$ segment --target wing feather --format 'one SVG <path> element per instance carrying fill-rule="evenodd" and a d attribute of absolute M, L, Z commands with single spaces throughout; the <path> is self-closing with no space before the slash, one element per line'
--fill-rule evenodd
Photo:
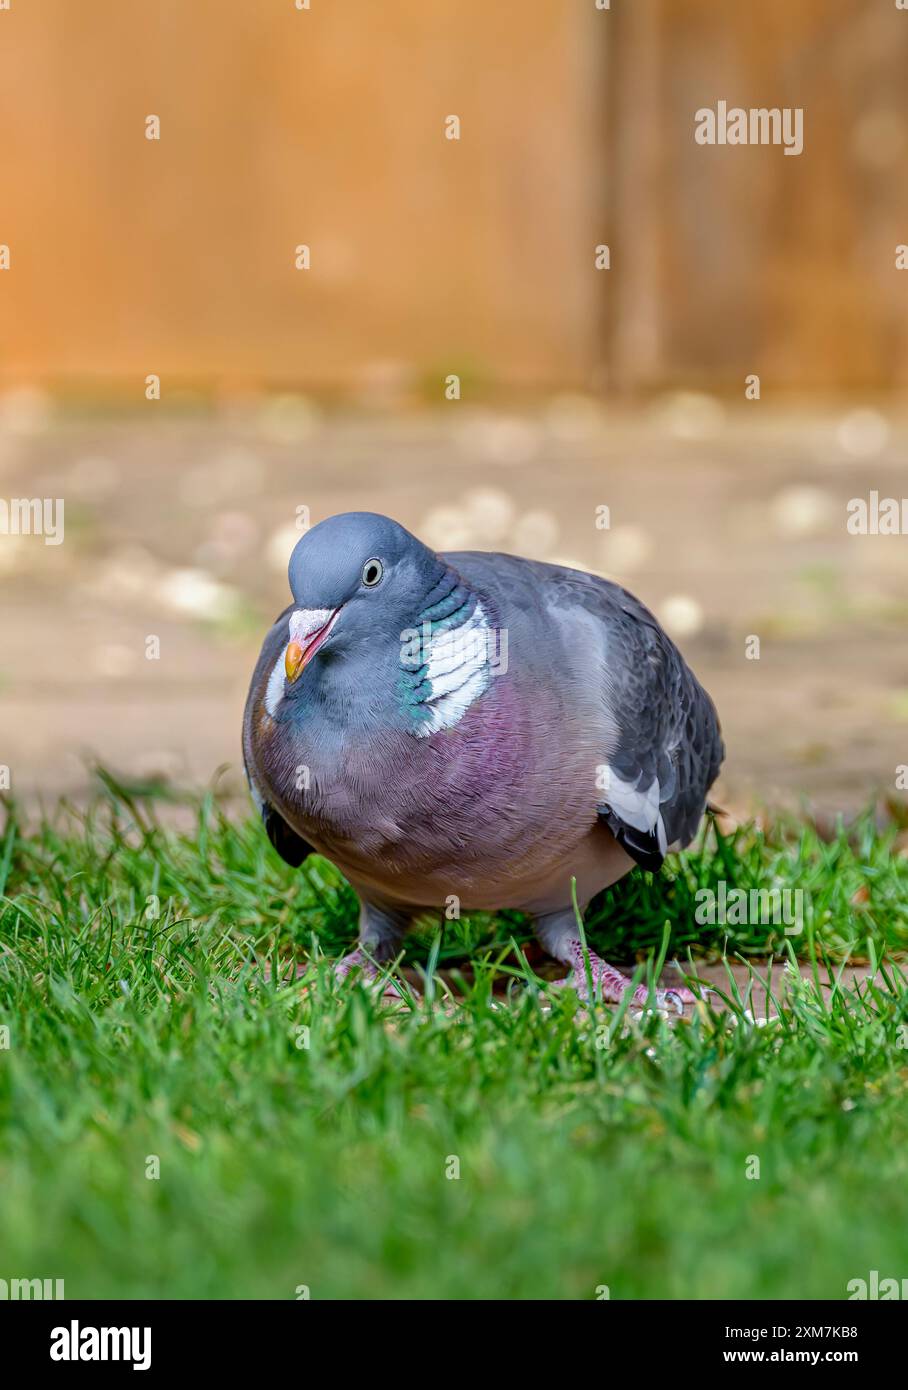
<path fill-rule="evenodd" d="M 601 613 L 606 625 L 607 708 L 617 736 L 607 761 L 606 783 L 598 813 L 630 855 L 647 869 L 658 870 L 669 846 L 685 847 L 694 837 L 705 809 L 708 791 L 718 774 L 725 753 L 714 705 L 654 616 L 627 591 L 601 581 L 610 592 L 602 596 Z"/>

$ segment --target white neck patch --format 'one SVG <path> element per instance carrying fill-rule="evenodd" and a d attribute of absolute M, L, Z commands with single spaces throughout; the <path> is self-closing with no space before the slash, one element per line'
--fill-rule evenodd
<path fill-rule="evenodd" d="M 431 688 L 420 705 L 427 714 L 419 718 L 414 732 L 419 737 L 427 737 L 433 733 L 457 724 L 472 704 L 487 689 L 491 676 L 491 660 L 490 645 L 493 633 L 482 605 L 477 601 L 469 618 L 459 626 L 448 629 L 433 636 L 428 643 L 427 668 L 423 679 Z"/>
<path fill-rule="evenodd" d="M 332 609 L 297 609 L 290 614 L 288 627 L 289 639 L 285 644 L 269 676 L 264 697 L 264 705 L 268 714 L 273 718 L 285 693 L 285 658 L 290 639 L 305 646 L 308 640 L 324 626 L 332 616 Z"/>
<path fill-rule="evenodd" d="M 423 681 L 430 688 L 419 704 L 420 713 L 414 731 L 417 737 L 424 737 L 457 724 L 472 704 L 487 688 L 491 679 L 493 654 L 491 649 L 494 633 L 481 604 L 477 601 L 469 617 L 458 626 L 441 631 L 426 640 L 427 659 Z M 274 719 L 285 692 L 285 660 L 289 640 L 284 645 L 269 675 L 263 699 L 265 711 Z M 291 640 L 299 640 L 322 625 L 330 615 L 330 610 L 304 610 L 291 615 L 289 629 Z"/>
<path fill-rule="evenodd" d="M 285 658 L 289 640 L 284 646 L 269 676 L 264 697 L 264 706 L 268 714 L 273 718 L 284 695 L 285 683 Z"/>

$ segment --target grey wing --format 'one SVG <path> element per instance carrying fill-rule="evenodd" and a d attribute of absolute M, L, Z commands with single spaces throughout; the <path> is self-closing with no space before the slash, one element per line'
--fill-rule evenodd
<path fill-rule="evenodd" d="M 256 754 L 257 741 L 261 736 L 259 729 L 260 707 L 265 697 L 269 678 L 287 640 L 287 618 L 292 609 L 292 605 L 280 615 L 266 637 L 252 679 L 244 713 L 243 730 L 243 757 L 245 773 L 253 801 L 260 813 L 270 842 L 279 855 L 293 867 L 299 867 L 314 850 L 286 821 L 269 801 L 263 779 L 257 769 L 258 761 Z"/>
<path fill-rule="evenodd" d="M 707 804 L 707 792 L 717 776 L 725 753 L 714 705 L 654 616 L 637 598 L 616 584 L 585 572 L 505 555 L 492 556 L 463 552 L 447 557 L 461 570 L 493 585 L 496 595 L 510 607 L 527 607 L 529 595 L 541 595 L 542 607 L 565 637 L 575 633 L 578 607 L 602 624 L 605 680 L 604 700 L 608 732 L 598 779 L 601 786 L 598 814 L 630 856 L 645 867 L 657 871 L 669 846 L 690 844 Z M 585 651 L 588 623 L 584 619 L 583 632 L 574 647 Z"/>
<path fill-rule="evenodd" d="M 647 868 L 657 871 L 669 846 L 687 846 L 696 833 L 725 753 L 714 705 L 654 616 L 638 599 L 614 583 L 582 571 L 501 554 L 492 556 L 474 552 L 460 552 L 446 557 L 481 586 L 488 584 L 508 608 L 524 608 L 538 601 L 565 638 L 575 633 L 578 607 L 602 624 L 605 679 L 604 701 L 608 732 L 598 779 L 601 786 L 598 814 L 632 858 Z M 588 624 L 584 621 L 582 633 L 573 647 L 586 651 Z"/>
<path fill-rule="evenodd" d="M 607 708 L 616 736 L 601 773 L 602 797 L 597 812 L 632 858 L 656 872 L 669 846 L 686 847 L 695 835 L 707 803 L 707 793 L 718 774 L 725 753 L 714 705 L 652 614 L 628 592 L 610 584 L 603 617 L 607 628 Z"/>

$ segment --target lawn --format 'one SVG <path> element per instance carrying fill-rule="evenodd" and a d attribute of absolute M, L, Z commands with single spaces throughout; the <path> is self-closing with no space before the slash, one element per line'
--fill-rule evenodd
<path fill-rule="evenodd" d="M 750 960 L 761 975 L 767 951 L 789 964 L 791 990 L 768 1022 L 731 988 L 683 1021 L 600 1006 L 592 1015 L 537 977 L 519 917 L 450 923 L 442 940 L 431 923 L 408 944 L 409 962 L 445 969 L 398 1009 L 353 980 L 336 985 L 329 962 L 355 934 L 356 899 L 329 864 L 316 858 L 296 873 L 276 858 L 257 822 L 227 815 L 209 795 L 184 829 L 154 796 L 127 792 L 109 779 L 90 811 L 61 807 L 39 825 L 8 818 L 0 858 L 0 1096 L 0 1277 L 64 1278 L 68 1297 L 298 1298 L 566 1298 L 717 1297 L 844 1298 L 849 1279 L 908 1275 L 908 986 L 899 964 L 908 950 L 908 861 L 894 852 L 895 828 L 878 831 L 871 816 L 826 836 L 791 821 L 723 836 L 714 828 L 656 879 L 638 870 L 589 912 L 588 939 L 617 961 L 652 960 L 665 946 L 690 969 L 704 955 Z M 788 939 L 776 927 L 696 926 L 696 892 L 720 882 L 801 887 L 809 906 L 804 932 Z M 872 982 L 821 992 L 814 983 L 851 956 L 880 963 Z M 292 985 L 267 976 L 262 960 L 312 955 L 312 978 Z M 811 965 L 806 980 L 794 975 L 794 949 Z"/>

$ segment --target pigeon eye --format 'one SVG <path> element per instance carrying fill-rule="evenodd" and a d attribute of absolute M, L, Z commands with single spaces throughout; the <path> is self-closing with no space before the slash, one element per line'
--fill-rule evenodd
<path fill-rule="evenodd" d="M 373 587 L 378 584 L 382 577 L 383 573 L 383 566 L 379 560 L 374 558 L 367 561 L 362 572 L 362 580 L 363 584 L 369 587 Z"/>

